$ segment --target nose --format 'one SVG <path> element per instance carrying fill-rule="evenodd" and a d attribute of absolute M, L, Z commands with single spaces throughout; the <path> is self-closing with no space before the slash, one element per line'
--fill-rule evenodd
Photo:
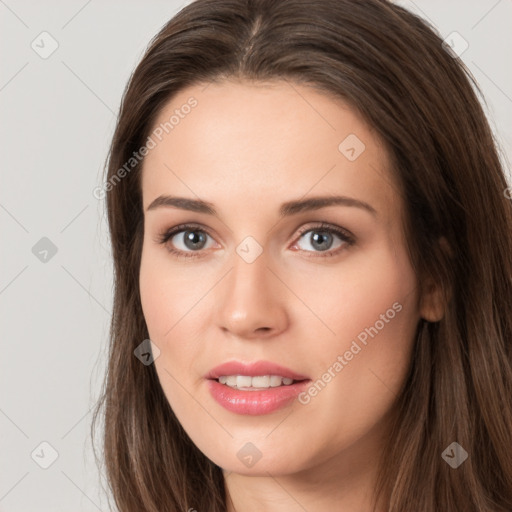
<path fill-rule="evenodd" d="M 233 259 L 233 266 L 225 277 L 217 295 L 216 316 L 218 325 L 225 333 L 237 338 L 253 339 L 270 338 L 286 329 L 288 321 L 288 317 L 285 306 L 286 302 L 286 288 L 276 276 L 276 272 L 268 267 L 268 262 L 265 251 L 252 263 L 247 262 L 236 253 Z"/>

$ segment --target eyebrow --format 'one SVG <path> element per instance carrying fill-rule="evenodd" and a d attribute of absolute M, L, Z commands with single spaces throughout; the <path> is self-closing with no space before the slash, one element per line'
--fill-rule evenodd
<path fill-rule="evenodd" d="M 377 211 L 369 204 L 365 202 L 354 198 L 343 196 L 321 196 L 303 199 L 289 201 L 282 204 L 279 210 L 280 217 L 284 217 L 294 215 L 306 211 L 315 210 L 330 206 L 344 206 L 360 208 L 367 211 L 377 217 Z M 160 207 L 173 207 L 185 210 L 216 216 L 219 216 L 213 204 L 202 200 L 166 195 L 162 195 L 158 197 L 148 206 L 147 211 L 153 210 Z"/>

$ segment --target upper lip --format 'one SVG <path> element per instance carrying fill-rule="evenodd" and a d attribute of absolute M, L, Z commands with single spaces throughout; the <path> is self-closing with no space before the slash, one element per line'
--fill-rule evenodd
<path fill-rule="evenodd" d="M 237 361 L 228 361 L 214 368 L 204 377 L 208 379 L 217 379 L 221 376 L 240 375 L 253 376 L 275 375 L 296 380 L 307 380 L 307 377 L 297 373 L 290 369 L 272 362 L 266 361 L 259 361 L 248 363 L 244 363 Z"/>

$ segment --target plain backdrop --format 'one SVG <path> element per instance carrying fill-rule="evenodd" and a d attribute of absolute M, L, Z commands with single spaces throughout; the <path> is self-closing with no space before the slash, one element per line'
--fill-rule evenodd
<path fill-rule="evenodd" d="M 0 381 L 0 511 L 107 511 L 107 502 L 100 485 L 100 474 L 93 460 L 89 437 L 91 411 L 103 376 L 112 298 L 112 268 L 103 203 L 93 196 L 93 189 L 101 183 L 103 169 L 124 86 L 151 38 L 185 3 L 171 0 L 136 1 L 74 0 L 70 1 L 0 0 L 0 130 L 1 152 L 0 223 L 2 231 L 0 277 L 1 338 Z M 468 46 L 461 56 L 483 89 L 488 117 L 505 156 L 511 162 L 512 136 L 512 69 L 509 64 L 512 47 L 512 3 L 508 0 L 413 0 L 398 2 L 433 23 L 443 38 L 457 31 L 458 48 L 465 40 Z"/>

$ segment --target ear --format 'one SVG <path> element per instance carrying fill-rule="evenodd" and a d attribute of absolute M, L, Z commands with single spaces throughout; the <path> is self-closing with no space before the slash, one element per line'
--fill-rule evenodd
<path fill-rule="evenodd" d="M 438 322 L 443 318 L 446 310 L 447 303 L 451 294 L 449 290 L 444 290 L 442 284 L 429 277 L 423 285 L 423 292 L 420 298 L 420 316 L 425 320 L 429 322 Z M 448 259 L 453 255 L 453 252 L 447 241 L 443 236 L 438 241 L 438 250 L 443 253 L 445 258 Z"/>
<path fill-rule="evenodd" d="M 437 284 L 432 280 L 430 280 L 424 285 L 424 289 L 420 301 L 420 316 L 425 320 L 429 322 L 437 322 L 441 320 L 445 313 L 445 308 L 446 304 L 444 296 L 441 286 Z"/>

